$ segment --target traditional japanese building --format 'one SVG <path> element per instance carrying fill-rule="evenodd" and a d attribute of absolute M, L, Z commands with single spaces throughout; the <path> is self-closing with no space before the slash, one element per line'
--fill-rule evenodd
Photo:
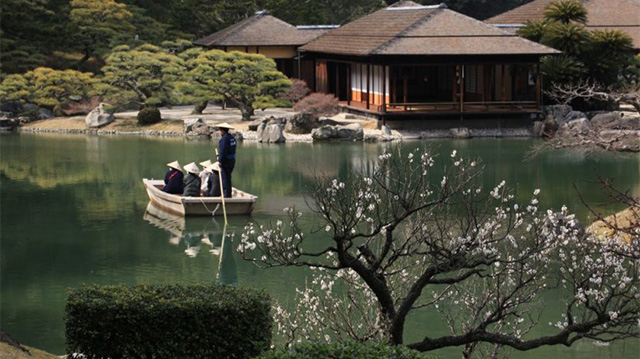
<path fill-rule="evenodd" d="M 589 30 L 619 30 L 628 34 L 632 39 L 636 52 L 640 52 L 640 0 L 578 0 L 584 5 L 587 11 L 587 21 L 586 25 Z M 552 2 L 560 0 L 536 0 L 486 20 L 486 22 L 495 26 L 514 33 L 525 24 L 527 20 L 543 20 L 545 10 Z"/>
<path fill-rule="evenodd" d="M 435 6 L 423 6 L 411 1 L 400 2 L 330 31 L 299 48 L 304 57 L 315 61 L 315 91 L 336 94 L 345 110 L 365 113 L 385 120 L 409 116 L 420 117 L 452 115 L 460 118 L 475 115 L 526 114 L 539 112 L 541 107 L 541 75 L 539 69 L 540 56 L 560 53 L 553 49 L 522 38 L 446 8 L 443 4 Z"/>
<path fill-rule="evenodd" d="M 298 61 L 297 56 L 299 47 L 320 36 L 336 26 L 293 26 L 271 15 L 265 11 L 260 11 L 253 16 L 203 38 L 194 41 L 195 45 L 226 51 L 237 51 L 262 54 L 267 57 L 275 60 L 278 70 L 290 77 L 306 79 L 308 83 L 313 83 L 313 61 Z"/>

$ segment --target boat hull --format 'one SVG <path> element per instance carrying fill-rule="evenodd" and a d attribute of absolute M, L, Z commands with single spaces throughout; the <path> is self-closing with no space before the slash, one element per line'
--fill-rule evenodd
<path fill-rule="evenodd" d="M 187 197 L 166 193 L 161 190 L 164 185 L 163 180 L 155 180 L 143 179 L 144 185 L 150 200 L 154 205 L 163 210 L 172 213 L 183 216 L 223 216 L 222 202 L 221 197 Z M 237 189 L 233 187 L 232 198 L 225 198 L 224 201 L 227 215 L 246 215 L 251 213 L 258 197 Z"/>

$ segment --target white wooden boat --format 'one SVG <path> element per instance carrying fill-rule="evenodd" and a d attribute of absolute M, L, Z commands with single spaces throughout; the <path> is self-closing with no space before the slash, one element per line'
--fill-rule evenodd
<path fill-rule="evenodd" d="M 163 192 L 164 180 L 155 180 L 143 179 L 144 185 L 150 200 L 154 205 L 165 211 L 183 216 L 211 215 L 216 216 L 223 216 L 223 210 L 221 201 L 221 197 L 187 197 Z M 232 187 L 232 198 L 224 198 L 227 215 L 246 215 L 251 213 L 253 209 L 258 197 Z"/>

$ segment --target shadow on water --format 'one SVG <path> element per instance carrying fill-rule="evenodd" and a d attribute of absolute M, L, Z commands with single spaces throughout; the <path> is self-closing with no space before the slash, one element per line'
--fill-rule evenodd
<path fill-rule="evenodd" d="M 238 276 L 232 243 L 227 233 L 227 224 L 219 224 L 214 217 L 194 218 L 188 219 L 161 210 L 149 202 L 143 217 L 145 221 L 167 232 L 169 237 L 168 242 L 176 247 L 183 248 L 186 255 L 191 258 L 204 254 L 208 254 L 217 257 L 216 266 L 217 270 L 216 277 L 220 284 L 238 286 Z"/>

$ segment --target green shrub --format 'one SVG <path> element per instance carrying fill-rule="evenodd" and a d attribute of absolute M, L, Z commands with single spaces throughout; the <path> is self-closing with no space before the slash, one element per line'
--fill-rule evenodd
<path fill-rule="evenodd" d="M 390 346 L 383 343 L 367 342 L 369 343 L 307 344 L 298 344 L 291 348 L 268 351 L 257 358 L 262 359 L 315 359 L 320 358 L 343 359 L 434 359 L 438 356 L 421 353 L 402 346 Z"/>
<path fill-rule="evenodd" d="M 170 286 L 144 285 L 130 287 L 120 286 L 90 286 L 71 290 L 67 302 L 65 315 L 67 348 L 67 353 L 83 353 L 89 358 L 168 358 L 248 358 L 258 355 L 262 350 L 270 345 L 272 325 L 269 296 L 263 292 L 250 289 L 241 289 L 215 285 Z"/>
<path fill-rule="evenodd" d="M 161 113 L 157 108 L 153 107 L 146 107 L 139 111 L 137 116 L 137 120 L 139 125 L 148 125 L 160 122 L 161 120 Z"/>

